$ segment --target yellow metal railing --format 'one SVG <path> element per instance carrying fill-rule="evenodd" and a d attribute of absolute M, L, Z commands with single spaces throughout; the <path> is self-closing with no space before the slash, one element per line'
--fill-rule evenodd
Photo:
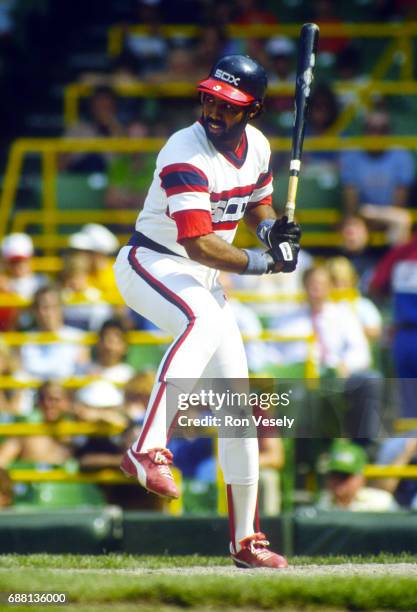
<path fill-rule="evenodd" d="M 43 248 L 47 255 L 55 255 L 57 248 L 67 247 L 67 237 L 58 234 L 58 226 L 60 222 L 95 220 L 118 223 L 129 222 L 134 218 L 134 213 L 126 213 L 122 211 L 59 211 L 56 191 L 57 157 L 60 153 L 83 152 L 111 152 L 115 153 L 158 152 L 164 141 L 160 139 L 146 139 L 134 140 L 123 138 L 81 139 L 58 139 L 17 139 L 11 148 L 6 169 L 0 203 L 0 236 L 5 235 L 11 226 L 12 231 L 23 231 L 28 223 L 35 222 L 42 227 L 42 234 L 34 236 L 35 247 Z M 366 142 L 367 149 L 372 150 L 400 147 L 408 149 L 417 149 L 417 136 L 388 136 L 362 137 L 339 138 L 334 136 L 317 138 L 307 138 L 304 145 L 305 151 L 326 151 L 353 150 L 362 148 Z M 20 211 L 14 216 L 14 205 L 24 160 L 27 154 L 36 154 L 41 156 L 42 164 L 42 209 L 38 211 Z M 315 232 L 306 237 L 303 244 L 309 247 L 312 243 L 334 245 L 339 244 L 340 238 L 336 233 Z M 290 151 L 290 138 L 271 138 L 271 144 L 273 151 Z M 328 218 L 333 220 L 337 218 L 337 211 L 316 211 L 321 222 Z M 314 211 L 309 211 L 310 219 L 314 219 Z"/>
<path fill-rule="evenodd" d="M 37 436 L 69 437 L 74 436 L 82 436 L 105 437 L 119 435 L 124 431 L 124 427 L 102 423 L 92 423 L 69 421 L 62 421 L 55 423 L 0 423 L 0 437 L 9 437 L 14 436 L 18 437 Z"/>
<path fill-rule="evenodd" d="M 229 296 L 243 302 L 260 303 L 264 303 L 268 302 L 273 303 L 304 302 L 306 299 L 306 295 L 303 291 L 295 292 L 279 293 L 277 292 L 266 294 L 247 290 L 237 289 L 228 291 Z M 11 307 L 26 308 L 32 305 L 32 301 L 24 298 L 16 294 L 4 294 L 0 293 L 0 307 Z M 351 301 L 358 297 L 360 293 L 355 289 L 332 289 L 330 292 L 330 298 L 336 301 L 343 300 L 347 300 Z M 131 343 L 149 342 L 156 336 L 150 332 L 136 330 L 128 332 L 128 338 Z M 53 258 L 52 263 L 49 257 L 37 259 L 37 270 L 54 269 L 58 264 L 59 258 Z M 86 300 L 78 298 L 64 300 L 64 305 L 92 305 Z M 111 305 L 120 305 L 120 300 L 116 295 L 112 299 L 107 297 L 104 303 Z M 52 333 L 43 333 L 43 338 L 48 338 L 52 341 L 58 340 L 59 336 Z M 96 335 L 92 332 L 85 337 L 90 338 L 85 342 L 92 343 L 96 340 Z M 9 337 L 18 339 L 29 332 L 18 332 L 16 336 L 12 335 Z M 41 263 L 42 259 L 46 259 L 48 263 L 44 268 Z M 157 338 L 162 337 L 158 334 Z"/>
<path fill-rule="evenodd" d="M 245 342 L 258 340 L 276 342 L 287 342 L 302 341 L 307 343 L 307 359 L 305 365 L 305 376 L 310 379 L 318 377 L 317 365 L 314 358 L 314 348 L 316 340 L 314 335 L 300 335 L 286 336 L 269 330 L 265 330 L 258 334 L 249 335 L 244 333 L 242 336 Z M 21 346 L 29 343 L 42 344 L 50 344 L 60 342 L 66 342 L 67 340 L 54 333 L 48 332 L 12 332 L 2 332 L 2 342 L 9 346 Z M 173 339 L 169 336 L 145 331 L 131 331 L 127 333 L 127 344 L 150 344 L 157 345 L 170 343 Z M 43 382 L 34 378 L 26 380 L 9 376 L 0 378 L 0 388 L 7 389 L 32 388 L 37 387 Z M 97 379 L 97 377 L 86 376 L 67 379 L 63 381 L 64 385 L 71 388 L 84 386 Z M 76 344 L 93 345 L 97 342 L 98 336 L 93 332 L 86 332 L 83 336 L 71 342 Z"/>
<path fill-rule="evenodd" d="M 366 465 L 364 473 L 365 477 L 370 479 L 383 478 L 408 478 L 417 479 L 417 465 L 394 466 L 380 465 Z"/>
<path fill-rule="evenodd" d="M 320 38 L 332 37 L 373 39 L 378 38 L 383 38 L 393 39 L 393 45 L 389 45 L 389 52 L 385 51 L 384 55 L 389 57 L 392 62 L 395 53 L 399 50 L 403 53 L 403 62 L 401 66 L 402 78 L 409 78 L 413 73 L 413 55 L 410 40 L 417 36 L 417 22 L 407 22 L 383 24 L 377 23 L 366 23 L 320 24 Z M 298 38 L 302 24 L 257 24 L 245 25 L 231 24 L 226 27 L 226 34 L 231 38 L 251 38 L 264 39 L 273 36 L 286 36 L 294 38 Z M 109 29 L 108 40 L 108 53 L 112 56 L 119 55 L 123 48 L 123 44 L 126 28 L 121 25 L 114 25 Z M 161 29 L 161 34 L 168 38 L 180 35 L 187 37 L 197 37 L 201 30 L 197 26 L 183 25 L 163 25 Z M 144 25 L 129 25 L 127 31 L 131 34 L 147 34 L 150 30 Z M 385 64 L 389 63 L 385 59 Z"/>
<path fill-rule="evenodd" d="M 407 95 L 417 95 L 417 82 L 412 80 L 412 74 L 406 80 L 398 81 L 369 80 L 363 83 L 345 83 L 341 81 L 334 81 L 334 91 L 340 95 L 351 93 L 355 93 L 352 101 L 342 112 L 331 132 L 333 134 L 341 133 L 353 117 L 358 107 L 363 106 L 368 106 L 370 98 L 376 95 L 400 96 Z M 119 97 L 174 98 L 196 98 L 196 85 L 192 83 L 182 82 L 159 84 L 152 84 L 138 81 L 138 83 L 118 84 L 113 87 Z M 81 98 L 90 97 L 94 91 L 94 86 L 83 83 L 71 83 L 64 88 L 64 120 L 66 125 L 71 125 L 79 119 L 79 107 Z M 284 82 L 279 84 L 268 86 L 268 98 L 281 95 L 294 96 L 294 82 Z"/>
<path fill-rule="evenodd" d="M 113 485 L 124 485 L 128 484 L 138 486 L 137 481 L 126 477 L 118 470 L 114 469 L 103 469 L 86 472 L 70 473 L 62 469 L 43 470 L 15 468 L 8 471 L 9 476 L 13 482 L 20 483 L 29 483 L 54 482 L 88 484 Z M 182 497 L 168 501 L 164 500 L 162 501 L 164 511 L 171 515 L 181 515 L 183 511 Z M 171 470 L 175 481 L 180 491 L 182 487 L 182 472 L 178 469 L 172 466 Z"/>

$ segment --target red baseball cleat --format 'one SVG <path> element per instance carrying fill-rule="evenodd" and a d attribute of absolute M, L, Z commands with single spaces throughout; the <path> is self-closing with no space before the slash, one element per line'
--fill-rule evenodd
<path fill-rule="evenodd" d="M 179 493 L 169 466 L 172 462 L 173 458 L 172 452 L 165 448 L 155 448 L 143 453 L 137 453 L 131 448 L 125 453 L 120 467 L 123 473 L 129 477 L 136 477 L 141 485 L 149 491 L 163 497 L 174 499 L 179 498 Z"/>
<path fill-rule="evenodd" d="M 269 543 L 263 533 L 256 533 L 243 539 L 239 543 L 242 549 L 236 553 L 231 550 L 231 557 L 237 567 L 244 568 L 261 568 L 282 569 L 288 567 L 288 563 L 285 558 L 273 552 L 268 549 Z"/>

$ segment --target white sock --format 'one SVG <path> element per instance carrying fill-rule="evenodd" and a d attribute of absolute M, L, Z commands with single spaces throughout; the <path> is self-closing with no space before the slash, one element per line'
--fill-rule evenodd
<path fill-rule="evenodd" d="M 239 541 L 248 536 L 254 534 L 254 522 L 257 500 L 258 483 L 248 485 L 240 485 L 234 484 L 230 485 L 232 494 L 233 508 L 234 516 L 232 517 L 234 526 L 234 544 L 236 548 L 236 552 L 240 551 Z M 229 513 L 233 509 L 229 507 Z"/>

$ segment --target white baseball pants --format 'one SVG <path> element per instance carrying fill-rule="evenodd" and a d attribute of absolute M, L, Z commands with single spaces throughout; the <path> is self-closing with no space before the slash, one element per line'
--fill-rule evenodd
<path fill-rule="evenodd" d="M 174 337 L 161 362 L 148 406 L 141 435 L 133 446 L 134 450 L 143 452 L 151 448 L 166 446 L 169 427 L 166 416 L 166 380 L 176 378 L 248 378 L 248 372 L 246 356 L 240 332 L 217 278 L 217 272 L 187 259 L 155 252 L 146 248 L 125 246 L 120 250 L 114 267 L 118 288 L 128 306 Z M 258 443 L 256 438 L 220 438 L 219 443 L 219 460 L 226 483 L 236 485 L 254 485 L 258 479 Z"/>

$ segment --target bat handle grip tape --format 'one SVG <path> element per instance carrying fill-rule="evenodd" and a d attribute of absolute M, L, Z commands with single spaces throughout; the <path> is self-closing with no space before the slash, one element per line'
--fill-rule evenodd
<path fill-rule="evenodd" d="M 294 219 L 295 206 L 297 189 L 298 181 L 298 175 L 290 175 L 289 179 L 288 194 L 287 201 L 285 209 L 285 214 L 287 217 L 289 222 L 292 222 Z"/>

